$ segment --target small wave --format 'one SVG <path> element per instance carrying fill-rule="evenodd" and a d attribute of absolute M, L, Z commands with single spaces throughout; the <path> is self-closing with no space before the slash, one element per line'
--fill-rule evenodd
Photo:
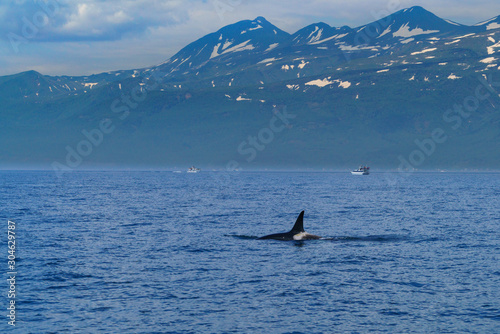
<path fill-rule="evenodd" d="M 113 307 L 106 306 L 102 306 L 100 307 L 94 308 L 89 311 L 92 312 L 103 312 L 109 310 L 113 309 L 111 308 Z"/>
<path fill-rule="evenodd" d="M 81 202 L 86 201 L 89 199 L 85 198 L 70 198 L 69 201 L 76 202 Z"/>
<path fill-rule="evenodd" d="M 395 242 L 408 241 L 412 239 L 407 236 L 397 235 L 375 235 L 371 236 L 353 236 L 331 237 L 325 237 L 320 240 L 325 240 L 345 242 L 381 242 L 379 243 L 388 242 Z"/>
<path fill-rule="evenodd" d="M 395 316 L 402 316 L 409 315 L 409 313 L 407 312 L 394 309 L 386 309 L 379 311 L 381 315 Z"/>
<path fill-rule="evenodd" d="M 227 237 L 231 237 L 239 239 L 248 240 L 255 240 L 259 238 L 257 236 L 241 235 L 227 235 L 227 234 L 223 236 Z"/>
<path fill-rule="evenodd" d="M 77 273 L 68 273 L 68 277 L 71 278 L 75 279 L 88 278 L 94 278 L 94 276 L 89 274 Z"/>
<path fill-rule="evenodd" d="M 153 224 L 150 222 L 137 222 L 135 223 L 131 223 L 120 225 L 123 227 L 127 227 L 144 226 L 149 226 Z"/>
<path fill-rule="evenodd" d="M 439 238 L 435 237 L 428 237 L 430 238 L 426 238 L 418 239 L 414 240 L 414 243 L 432 242 L 435 242 L 440 240 Z"/>
<path fill-rule="evenodd" d="M 421 288 L 426 287 L 426 284 L 412 281 L 405 282 L 403 281 L 393 281 L 382 279 L 375 278 L 370 280 L 373 282 L 379 284 L 388 284 L 395 285 L 406 286 L 414 288 Z"/>
<path fill-rule="evenodd" d="M 394 242 L 409 241 L 412 239 L 408 236 L 396 235 L 374 235 L 372 236 L 360 236 L 362 237 L 354 236 L 347 236 L 327 237 L 323 237 L 319 240 L 329 241 L 350 242 Z M 225 237 L 230 237 L 238 239 L 247 240 L 255 240 L 259 238 L 258 236 L 244 235 L 226 234 Z M 299 241 L 297 240 L 289 240 L 292 241 Z M 307 240 L 310 241 L 315 241 L 313 240 Z"/>

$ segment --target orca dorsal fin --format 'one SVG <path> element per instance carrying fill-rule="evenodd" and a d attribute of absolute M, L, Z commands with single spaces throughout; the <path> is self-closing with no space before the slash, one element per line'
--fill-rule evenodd
<path fill-rule="evenodd" d="M 304 232 L 303 223 L 304 211 L 302 211 L 299 215 L 291 231 L 289 232 L 297 233 Z"/>

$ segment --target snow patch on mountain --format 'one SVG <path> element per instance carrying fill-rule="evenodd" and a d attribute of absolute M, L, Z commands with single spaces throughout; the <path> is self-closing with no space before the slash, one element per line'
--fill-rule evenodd
<path fill-rule="evenodd" d="M 500 28 L 500 24 L 495 22 L 492 23 L 488 25 L 487 25 L 486 29 L 489 30 L 498 29 Z"/>
<path fill-rule="evenodd" d="M 471 37 L 476 35 L 476 33 L 471 33 L 469 34 L 468 34 L 461 36 L 454 37 L 454 39 L 461 39 Z"/>
<path fill-rule="evenodd" d="M 251 42 L 251 40 L 248 40 L 235 46 L 230 48 L 223 51 L 222 54 L 225 54 L 233 52 L 239 52 L 247 50 L 252 50 L 256 48 L 252 45 L 247 43 Z"/>
<path fill-rule="evenodd" d="M 258 27 L 250 28 L 249 31 L 251 31 L 260 29 L 264 29 L 263 28 L 260 24 L 258 25 L 256 26 Z"/>
<path fill-rule="evenodd" d="M 247 50 L 252 50 L 256 48 L 251 44 L 248 43 L 252 40 L 248 40 L 239 44 L 229 48 L 232 44 L 232 42 L 230 41 L 226 41 L 222 47 L 222 51 L 223 52 L 219 53 L 221 48 L 222 43 L 219 43 L 215 45 L 213 50 L 209 59 L 211 59 L 217 57 L 221 55 L 230 53 L 235 52 L 239 52 Z M 186 58 L 181 64 L 187 60 Z"/>
<path fill-rule="evenodd" d="M 319 40 L 312 42 L 307 43 L 311 45 L 316 45 L 335 39 L 339 39 L 349 34 L 346 33 L 344 34 L 340 34 L 336 35 L 320 40 Z"/>
<path fill-rule="evenodd" d="M 498 59 L 494 57 L 489 57 L 487 58 L 486 58 L 482 60 L 480 60 L 481 63 L 490 64 L 496 61 Z"/>
<path fill-rule="evenodd" d="M 309 65 L 309 62 L 305 62 L 303 59 L 301 62 L 302 63 L 298 65 L 298 68 L 303 69 L 308 63 Z"/>
<path fill-rule="evenodd" d="M 487 53 L 490 55 L 496 53 L 496 48 L 500 48 L 500 42 L 497 43 L 491 46 L 487 47 Z M 493 38 L 489 37 L 491 42 L 492 41 L 492 39 L 494 43 L 496 41 Z"/>
<path fill-rule="evenodd" d="M 346 45 L 346 44 L 342 42 L 339 46 L 339 49 L 343 51 L 354 51 L 367 50 L 378 51 L 378 49 L 371 46 L 364 46 L 366 47 L 360 46 L 356 46 Z"/>
<path fill-rule="evenodd" d="M 98 83 L 84 83 L 85 88 L 86 87 L 90 87 L 91 90 L 95 85 L 98 85 Z"/>
<path fill-rule="evenodd" d="M 330 85 L 334 83 L 334 81 L 329 81 L 328 78 L 326 78 L 321 80 L 319 79 L 315 80 L 305 83 L 305 85 L 312 86 L 324 87 L 328 85 Z"/>
<path fill-rule="evenodd" d="M 390 25 L 385 31 L 380 34 L 377 38 L 379 38 L 391 32 L 392 25 Z"/>
<path fill-rule="evenodd" d="M 264 52 L 268 52 L 272 50 L 278 46 L 280 44 L 278 43 L 274 43 L 270 45 L 269 46 Z"/>
<path fill-rule="evenodd" d="M 424 31 L 423 29 L 419 28 L 418 27 L 412 30 L 408 27 L 409 23 L 404 24 L 399 30 L 393 33 L 393 37 L 402 37 L 407 38 L 419 35 L 426 34 L 438 33 L 440 31 L 438 30 L 430 30 Z"/>
<path fill-rule="evenodd" d="M 409 38 L 407 39 L 403 40 L 399 43 L 403 44 L 406 44 L 411 42 L 415 40 L 414 38 Z"/>
<path fill-rule="evenodd" d="M 338 79 L 334 80 L 330 80 L 331 78 L 332 77 L 327 77 L 329 78 L 315 80 L 305 83 L 305 85 L 312 86 L 316 86 L 321 88 L 332 84 L 336 83 L 340 84 L 337 86 L 345 89 L 349 88 L 351 85 L 351 83 L 347 81 L 343 81 Z"/>
<path fill-rule="evenodd" d="M 286 85 L 287 88 L 291 90 L 296 90 L 300 89 L 300 85 Z"/>
<path fill-rule="evenodd" d="M 455 22 L 447 19 L 445 19 L 446 22 L 452 24 L 452 25 L 461 26 L 461 24 Z"/>
<path fill-rule="evenodd" d="M 276 58 L 272 57 L 274 58 L 269 58 L 259 61 L 257 64 L 267 63 L 279 60 L 280 59 L 282 58 Z"/>
<path fill-rule="evenodd" d="M 416 55 L 423 54 L 428 52 L 432 52 L 438 49 L 436 48 L 429 48 L 418 52 L 414 52 L 410 54 L 412 55 Z"/>
<path fill-rule="evenodd" d="M 349 88 L 351 85 L 351 83 L 347 81 L 344 81 L 336 80 L 336 82 L 339 82 L 339 87 L 341 87 L 345 89 Z"/>
<path fill-rule="evenodd" d="M 308 37 L 307 38 L 310 44 L 319 40 L 320 40 L 321 36 L 323 32 L 323 29 L 320 29 L 316 26 L 314 31 L 310 33 Z"/>
<path fill-rule="evenodd" d="M 219 56 L 218 50 L 221 44 L 222 43 L 217 43 L 219 44 L 215 45 L 211 55 L 209 59 L 215 58 L 215 57 Z"/>

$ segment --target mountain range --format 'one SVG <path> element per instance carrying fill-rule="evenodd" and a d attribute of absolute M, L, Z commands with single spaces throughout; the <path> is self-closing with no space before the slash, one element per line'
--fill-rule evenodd
<path fill-rule="evenodd" d="M 0 113 L 0 164 L 3 168 L 29 166 L 67 170 L 89 167 L 147 166 L 173 168 L 194 164 L 206 168 L 301 168 L 330 169 L 356 167 L 361 163 L 388 169 L 498 169 L 500 134 L 500 56 L 500 16 L 470 27 L 440 18 L 420 7 L 411 7 L 357 28 L 330 26 L 324 23 L 311 24 L 292 34 L 281 30 L 262 17 L 229 25 L 190 44 L 162 64 L 142 69 L 116 71 L 86 76 L 48 76 L 32 71 L 0 77 L 0 99 L 4 107 Z"/>

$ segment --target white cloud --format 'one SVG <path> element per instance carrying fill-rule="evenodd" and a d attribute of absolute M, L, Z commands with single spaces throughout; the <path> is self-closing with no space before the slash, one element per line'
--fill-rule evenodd
<path fill-rule="evenodd" d="M 102 15 L 102 9 L 98 7 L 93 4 L 78 4 L 75 12 L 70 15 L 67 19 L 67 21 L 63 26 L 59 28 L 60 30 L 71 33 L 78 32 L 82 30 L 87 31 L 94 31 L 99 30 L 95 28 L 96 24 L 101 26 L 102 22 L 100 19 Z M 91 24 L 93 20 L 95 23 Z"/>
<path fill-rule="evenodd" d="M 128 15 L 122 10 L 119 11 L 107 17 L 108 22 L 115 24 L 119 24 L 132 21 L 133 19 L 132 17 Z"/>

